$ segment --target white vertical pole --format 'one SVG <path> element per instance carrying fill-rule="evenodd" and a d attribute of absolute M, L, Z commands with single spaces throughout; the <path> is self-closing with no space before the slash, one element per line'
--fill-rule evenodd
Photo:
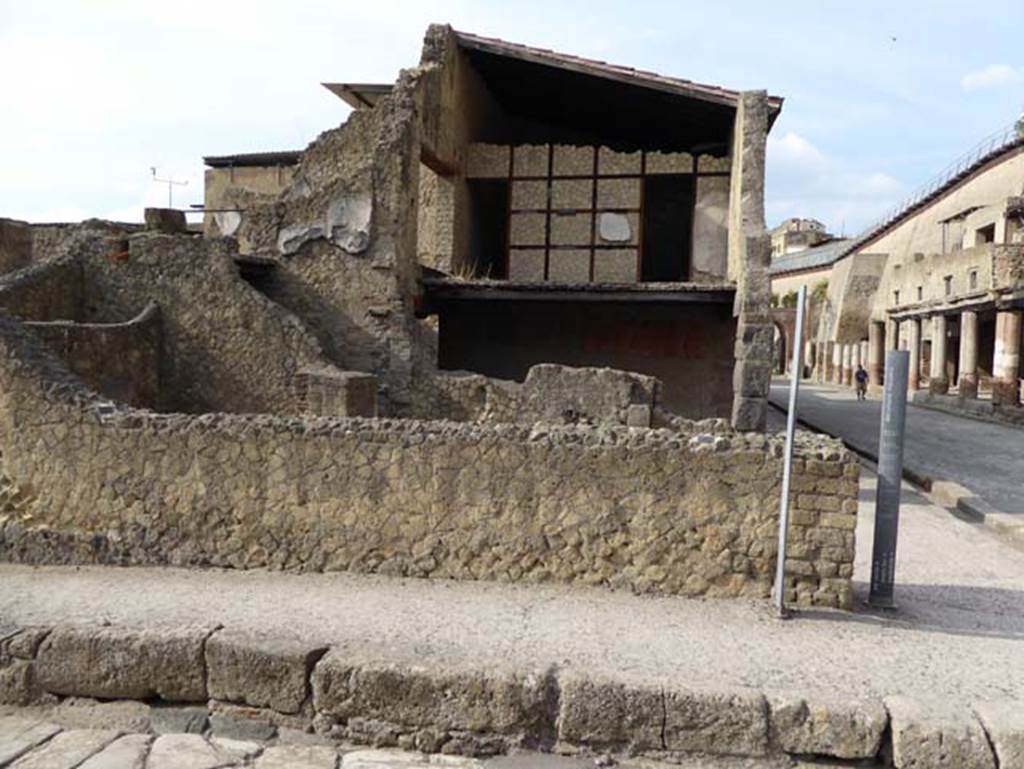
<path fill-rule="evenodd" d="M 775 600 L 778 614 L 781 618 L 786 616 L 785 599 L 785 569 L 786 551 L 789 517 L 790 488 L 792 469 L 792 458 L 800 375 L 801 363 L 804 316 L 806 297 L 806 286 L 801 286 L 798 293 L 795 338 L 793 346 L 792 371 L 796 374 L 790 376 L 790 390 L 788 411 L 780 509 L 778 551 L 775 584 Z"/>

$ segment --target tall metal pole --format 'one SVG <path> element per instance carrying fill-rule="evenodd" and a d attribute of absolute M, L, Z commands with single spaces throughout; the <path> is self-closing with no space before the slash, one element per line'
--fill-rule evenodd
<path fill-rule="evenodd" d="M 795 332 L 793 348 L 788 411 L 780 509 L 778 553 L 774 594 L 778 616 L 786 617 L 785 598 L 785 570 L 786 550 L 789 520 L 790 487 L 791 483 L 793 443 L 795 430 L 798 393 L 802 370 L 803 332 L 806 297 L 806 286 L 801 286 L 798 293 Z"/>
<path fill-rule="evenodd" d="M 901 489 L 908 378 L 910 357 L 909 351 L 892 350 L 886 353 L 884 387 L 881 418 L 878 461 L 876 503 L 869 604 L 884 608 L 894 608 L 894 583 Z"/>

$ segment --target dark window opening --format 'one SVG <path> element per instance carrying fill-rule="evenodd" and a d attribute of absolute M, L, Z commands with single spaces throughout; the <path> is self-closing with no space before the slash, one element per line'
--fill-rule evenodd
<path fill-rule="evenodd" d="M 645 282 L 669 282 L 689 280 L 695 193 L 694 177 L 689 174 L 666 174 L 645 177 L 643 181 L 643 204 L 641 280 Z"/>
<path fill-rule="evenodd" d="M 979 245 L 989 243 L 993 243 L 995 239 L 995 223 L 977 229 L 975 239 L 976 245 Z"/>
<path fill-rule="evenodd" d="M 497 279 L 507 278 L 507 260 L 509 185 L 507 179 L 468 179 L 470 201 L 469 266 L 474 277 Z"/>
<path fill-rule="evenodd" d="M 977 288 L 977 281 L 978 275 L 977 270 L 971 270 L 969 274 L 969 286 L 972 290 Z"/>
<path fill-rule="evenodd" d="M 894 291 L 894 305 L 899 305 L 900 301 L 900 293 L 898 290 Z"/>
<path fill-rule="evenodd" d="M 953 276 L 944 276 L 944 289 L 946 297 L 952 295 L 952 286 Z"/>
<path fill-rule="evenodd" d="M 923 287 L 918 285 L 917 290 L 917 300 L 920 301 L 923 299 Z"/>

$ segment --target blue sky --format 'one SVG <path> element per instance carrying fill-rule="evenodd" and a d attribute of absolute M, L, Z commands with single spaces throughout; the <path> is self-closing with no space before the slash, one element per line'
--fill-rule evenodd
<path fill-rule="evenodd" d="M 769 225 L 791 215 L 818 217 L 836 231 L 857 232 L 987 135 L 1013 122 L 1024 107 L 1024 55 L 1020 46 L 1019 3 L 996 0 L 978 6 L 945 0 L 717 2 L 514 2 L 293 0 L 289 2 L 94 0 L 87 2 L 0 0 L 0 215 L 45 222 L 94 216 L 139 220 L 143 205 L 166 203 L 166 190 L 150 181 L 150 166 L 189 184 L 174 191 L 176 205 L 202 201 L 202 155 L 298 148 L 346 118 L 347 107 L 318 84 L 323 80 L 392 81 L 401 67 L 416 64 L 424 29 L 430 21 L 450 22 L 458 28 L 734 88 L 765 88 L 787 99 L 769 142 L 767 206 Z"/>

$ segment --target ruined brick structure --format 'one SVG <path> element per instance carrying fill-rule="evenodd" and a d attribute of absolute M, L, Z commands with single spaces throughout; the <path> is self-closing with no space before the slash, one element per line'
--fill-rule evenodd
<path fill-rule="evenodd" d="M 174 212 L 149 212 L 146 231 L 96 221 L 59 229 L 5 222 L 0 254 L 9 270 L 0 285 L 0 557 L 31 562 L 138 563 L 349 570 L 430 577 L 575 582 L 690 595 L 767 596 L 774 565 L 781 443 L 763 435 L 772 339 L 763 202 L 765 136 L 782 102 L 761 92 L 738 93 L 547 54 L 438 27 L 428 30 L 422 62 L 292 159 L 279 191 L 222 186 L 205 235 L 186 231 Z M 786 589 L 800 603 L 846 607 L 850 601 L 858 465 L 837 443 L 805 437 L 797 446 L 794 545 Z M 550 94 L 572 79 L 645 110 L 667 98 L 678 112 L 660 135 L 644 138 L 636 126 L 552 123 L 547 104 L 523 105 L 498 86 L 503 75 L 525 67 Z M 634 196 L 662 195 L 666 185 L 681 195 L 694 228 L 674 245 Z M 503 182 L 507 231 L 497 251 L 480 218 L 493 179 Z M 513 176 L 492 177 L 495 157 Z M 479 274 L 484 259 L 501 274 Z"/>

